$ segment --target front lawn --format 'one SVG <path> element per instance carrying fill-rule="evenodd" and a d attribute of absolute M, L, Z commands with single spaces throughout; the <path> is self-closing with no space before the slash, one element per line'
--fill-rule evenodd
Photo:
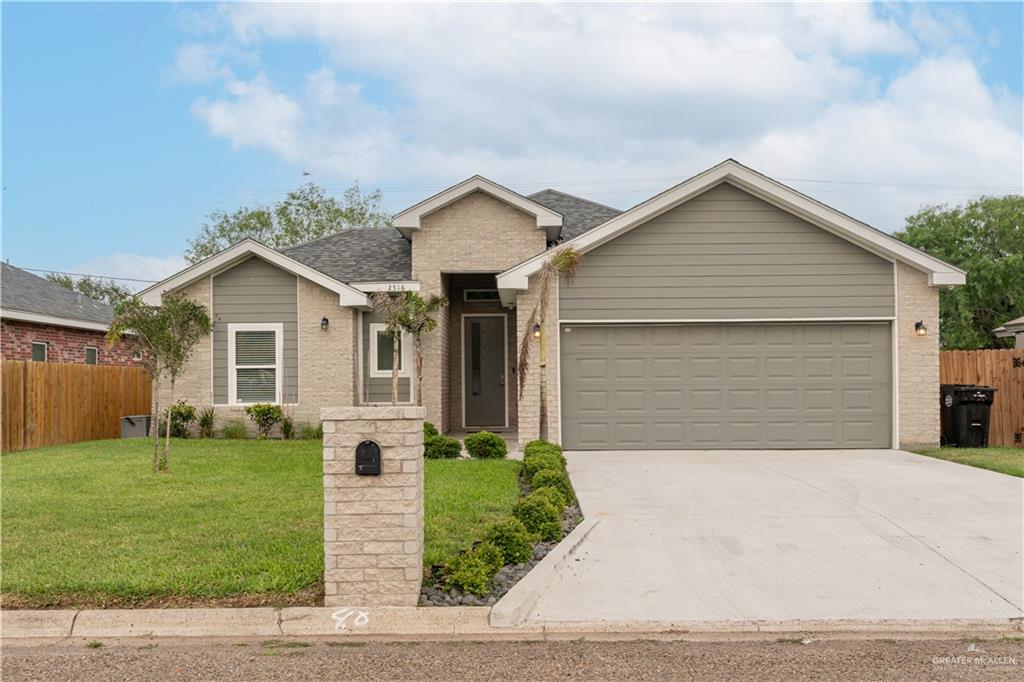
<path fill-rule="evenodd" d="M 255 441 L 189 440 L 172 442 L 170 475 L 152 474 L 150 441 L 106 440 L 6 454 L 0 457 L 2 530 L 2 593 L 6 606 L 46 606 L 284 604 L 318 603 L 323 566 L 321 453 L 319 441 Z M 425 562 L 447 560 L 495 516 L 507 515 L 517 495 L 517 461 L 426 461 Z"/>
<path fill-rule="evenodd" d="M 972 466 L 1018 477 L 1024 477 L 1024 448 L 992 447 L 988 448 L 941 448 L 915 451 L 919 454 Z"/>

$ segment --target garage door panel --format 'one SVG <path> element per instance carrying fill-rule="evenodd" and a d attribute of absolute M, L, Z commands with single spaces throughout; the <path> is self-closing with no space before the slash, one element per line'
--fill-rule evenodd
<path fill-rule="evenodd" d="M 582 449 L 775 448 L 889 447 L 891 439 L 891 364 L 890 331 L 888 324 L 778 324 L 575 326 L 561 335 L 563 440 L 566 447 Z"/>

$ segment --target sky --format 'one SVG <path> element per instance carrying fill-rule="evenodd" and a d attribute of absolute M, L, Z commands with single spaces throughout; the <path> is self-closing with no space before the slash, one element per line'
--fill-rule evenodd
<path fill-rule="evenodd" d="M 2 3 L 2 27 L 2 257 L 17 266 L 150 280 L 163 278 L 184 266 L 183 251 L 210 212 L 275 201 L 310 178 L 337 194 L 358 180 L 364 189 L 382 188 L 386 209 L 395 212 L 469 176 L 479 173 L 526 194 L 549 186 L 624 209 L 730 156 L 889 233 L 900 228 L 905 217 L 927 204 L 961 204 L 977 196 L 1021 193 L 1024 185 L 1022 3 L 839 4 L 384 4 Z"/>

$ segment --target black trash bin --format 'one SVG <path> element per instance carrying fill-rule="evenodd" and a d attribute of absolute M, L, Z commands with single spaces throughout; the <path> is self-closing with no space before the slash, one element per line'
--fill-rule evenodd
<path fill-rule="evenodd" d="M 142 438 L 149 436 L 151 425 L 151 415 L 130 415 L 121 418 L 121 438 Z"/>
<path fill-rule="evenodd" d="M 970 384 L 942 384 L 940 388 L 941 412 L 941 442 L 942 446 L 983 448 L 988 446 L 990 413 L 994 398 L 995 388 Z"/>

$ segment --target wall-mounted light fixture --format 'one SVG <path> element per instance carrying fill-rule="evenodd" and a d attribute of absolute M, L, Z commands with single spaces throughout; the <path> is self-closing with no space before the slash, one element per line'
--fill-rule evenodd
<path fill-rule="evenodd" d="M 927 336 L 927 327 L 923 321 L 917 321 L 914 327 L 916 335 L 921 336 Z"/>
<path fill-rule="evenodd" d="M 321 330 L 326 331 L 328 330 L 329 325 L 329 321 L 327 317 L 323 317 L 320 322 L 320 326 Z"/>
<path fill-rule="evenodd" d="M 533 337 L 539 339 L 541 335 L 541 326 L 539 323 L 535 323 L 532 330 Z"/>

